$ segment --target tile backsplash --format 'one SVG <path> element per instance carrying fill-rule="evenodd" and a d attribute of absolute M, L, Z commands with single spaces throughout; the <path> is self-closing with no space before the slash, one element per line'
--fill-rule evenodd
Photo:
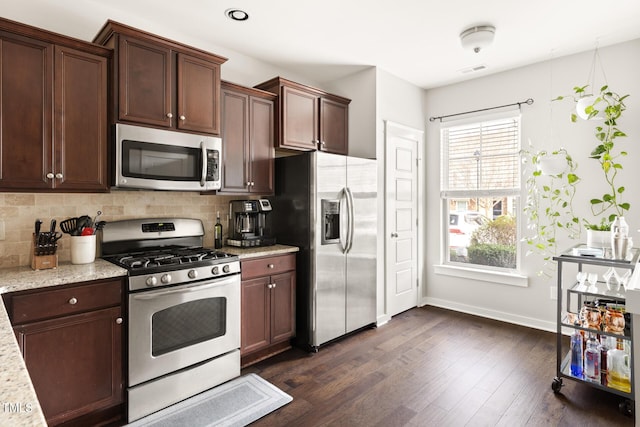
<path fill-rule="evenodd" d="M 48 231 L 51 219 L 55 218 L 59 224 L 63 220 L 85 214 L 94 217 L 98 210 L 102 211 L 101 220 L 110 221 L 135 218 L 174 217 L 198 218 L 202 220 L 205 227 L 205 246 L 213 247 L 213 229 L 216 219 L 216 213 L 220 212 L 224 236 L 227 236 L 227 222 L 230 200 L 244 198 L 239 196 L 202 195 L 190 192 L 132 191 L 115 190 L 110 193 L 103 194 L 39 193 L 0 193 L 0 221 L 4 222 L 5 236 L 4 240 L 0 240 L 0 268 L 30 265 L 30 246 L 35 220 L 39 218 L 43 221 L 42 231 Z M 70 237 L 65 233 L 58 243 L 59 262 L 70 261 Z"/>

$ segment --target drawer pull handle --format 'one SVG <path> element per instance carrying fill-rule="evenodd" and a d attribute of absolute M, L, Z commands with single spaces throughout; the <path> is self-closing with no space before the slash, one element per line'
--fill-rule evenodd
<path fill-rule="evenodd" d="M 73 297 L 67 302 L 72 305 L 73 305 L 77 304 L 78 300 L 74 297 Z"/>
<path fill-rule="evenodd" d="M 274 267 L 274 264 L 268 264 L 268 268 L 271 269 L 275 268 Z"/>
<path fill-rule="evenodd" d="M 121 324 L 123 323 L 123 319 L 120 317 L 115 320 L 116 324 Z"/>

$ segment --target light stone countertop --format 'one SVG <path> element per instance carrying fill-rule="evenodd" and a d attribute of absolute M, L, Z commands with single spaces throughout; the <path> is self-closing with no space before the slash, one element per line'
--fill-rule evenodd
<path fill-rule="evenodd" d="M 260 257 L 265 256 L 280 255 L 290 253 L 299 252 L 299 247 L 277 244 L 276 245 L 260 247 L 243 248 L 228 246 L 224 246 L 221 250 L 227 253 L 239 256 L 240 260 Z"/>
<path fill-rule="evenodd" d="M 0 372 L 0 425 L 16 427 L 25 426 L 43 426 L 47 425 L 19 348 L 4 304 L 0 304 Z M 43 288 L 60 285 L 116 277 L 126 276 L 126 270 L 101 259 L 96 259 L 94 263 L 81 265 L 73 265 L 69 263 L 62 263 L 55 269 L 34 271 L 29 267 L 21 267 L 0 269 L 0 293 L 5 293 L 24 290 Z"/>

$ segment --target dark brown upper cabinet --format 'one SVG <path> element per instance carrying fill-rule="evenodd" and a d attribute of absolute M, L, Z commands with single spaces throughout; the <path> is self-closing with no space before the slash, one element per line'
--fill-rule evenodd
<path fill-rule="evenodd" d="M 97 192 L 108 191 L 107 174 L 107 102 L 108 62 L 112 51 L 103 47 L 0 18 L 0 153 L 0 191 L 34 191 Z"/>
<path fill-rule="evenodd" d="M 277 96 L 271 93 L 256 89 L 249 88 L 222 81 L 222 136 L 224 148 L 222 152 L 222 188 L 217 193 L 249 194 L 274 194 L 274 103 Z"/>
<path fill-rule="evenodd" d="M 280 77 L 276 77 L 255 87 L 280 95 L 276 111 L 277 117 L 277 128 L 276 147 L 303 151 L 318 150 L 339 154 L 348 154 L 348 107 L 350 100 L 318 89 L 300 84 Z"/>
<path fill-rule="evenodd" d="M 94 39 L 95 42 L 114 49 L 114 82 L 112 94 L 113 99 L 111 114 L 113 122 L 125 122 L 190 132 L 220 135 L 220 66 L 227 60 L 225 58 L 109 20 Z"/>

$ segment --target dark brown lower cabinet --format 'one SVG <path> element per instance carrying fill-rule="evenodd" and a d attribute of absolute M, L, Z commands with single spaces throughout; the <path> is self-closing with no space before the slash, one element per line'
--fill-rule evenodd
<path fill-rule="evenodd" d="M 295 334 L 295 254 L 266 257 L 242 262 L 241 323 L 241 349 L 242 365 L 246 366 L 291 348 L 290 340 Z"/>
<path fill-rule="evenodd" d="M 123 417 L 123 372 L 122 359 L 123 327 L 121 297 L 122 282 L 118 280 L 112 281 L 89 282 L 82 286 L 59 289 L 55 288 L 40 292 L 16 293 L 5 296 L 5 301 L 14 326 L 14 331 L 28 371 L 48 425 L 98 425 L 116 422 Z M 32 319 L 21 323 L 19 319 Z"/>

